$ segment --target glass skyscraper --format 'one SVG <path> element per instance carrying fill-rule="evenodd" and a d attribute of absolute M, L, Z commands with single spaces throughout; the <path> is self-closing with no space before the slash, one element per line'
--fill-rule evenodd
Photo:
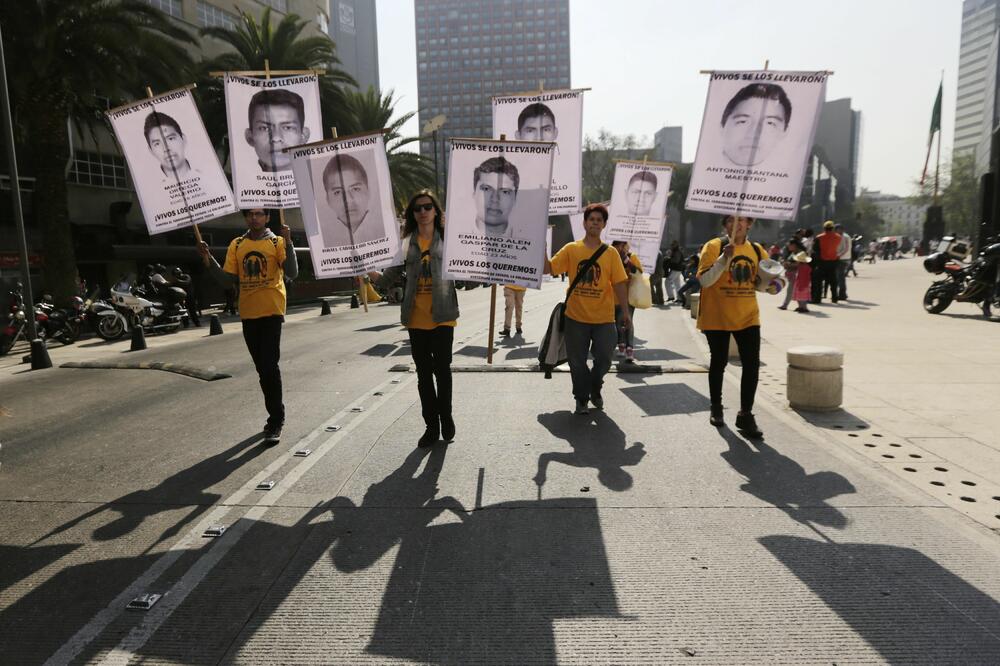
<path fill-rule="evenodd" d="M 491 96 L 537 90 L 541 81 L 547 90 L 570 88 L 569 0 L 415 0 L 415 18 L 420 126 L 439 114 L 447 115 L 447 122 L 439 132 L 438 156 L 446 156 L 442 141 L 450 137 L 492 137 Z M 433 154 L 430 136 L 421 141 L 421 153 L 429 157 Z"/>

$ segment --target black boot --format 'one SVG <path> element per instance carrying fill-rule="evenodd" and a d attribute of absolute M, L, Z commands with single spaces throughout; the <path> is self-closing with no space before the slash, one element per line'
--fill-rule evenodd
<path fill-rule="evenodd" d="M 424 434 L 418 439 L 418 447 L 425 448 L 432 446 L 440 440 L 440 427 L 436 421 L 431 425 L 427 425 Z"/>
<path fill-rule="evenodd" d="M 441 438 L 446 442 L 450 442 L 454 441 L 456 430 L 455 424 L 453 419 L 449 412 L 449 414 L 441 416 L 440 421 Z"/>

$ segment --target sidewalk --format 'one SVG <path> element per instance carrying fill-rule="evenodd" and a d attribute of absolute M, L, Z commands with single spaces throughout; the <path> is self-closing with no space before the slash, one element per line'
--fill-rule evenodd
<path fill-rule="evenodd" d="M 707 377 L 702 373 L 609 376 L 604 391 L 606 411 L 573 416 L 568 373 L 546 380 L 538 373 L 455 373 L 456 442 L 421 451 L 413 446 L 423 427 L 413 374 L 386 372 L 384 383 L 334 415 L 303 440 L 281 444 L 284 454 L 223 500 L 174 544 L 184 555 L 169 569 L 154 554 L 73 566 L 31 588 L 0 619 L 21 618 L 26 631 L 58 646 L 69 645 L 78 627 L 40 627 L 46 599 L 127 566 L 129 579 L 153 571 L 119 596 L 127 600 L 136 589 L 166 594 L 149 614 L 114 611 L 81 629 L 80 659 L 91 662 L 351 664 L 603 664 L 1000 663 L 1000 556 L 996 536 L 936 500 L 765 398 L 757 413 L 767 440 L 751 444 L 731 430 L 708 425 Z M 697 339 L 689 334 L 687 311 L 654 309 L 638 312 L 635 325 L 643 342 L 638 356 L 698 359 Z M 525 323 L 526 349 L 536 342 L 557 291 L 532 295 Z M 46 547 L 67 549 L 95 526 L 85 523 Z M 201 538 L 208 523 L 231 526 L 218 540 Z M 52 516 L 30 526 L 44 533 L 66 518 Z M 467 321 L 461 330 L 476 346 L 480 322 Z M 726 382 L 726 404 L 736 404 L 736 386 Z M 256 493 L 255 483 L 276 479 L 273 490 Z M 314 452 L 304 459 L 290 455 L 304 446 Z"/>
<path fill-rule="evenodd" d="M 802 413 L 801 417 L 820 428 L 829 435 L 985 525 L 1000 532 L 1000 437 L 997 433 L 996 409 L 1000 395 L 1000 349 L 994 344 L 1000 334 L 1000 323 L 983 319 L 977 306 L 955 302 L 941 315 L 929 315 L 922 308 L 922 296 L 932 277 L 923 270 L 920 258 L 858 265 L 859 277 L 848 278 L 848 302 L 810 305 L 813 315 L 777 310 L 780 298 L 760 296 L 763 338 L 761 392 L 790 414 L 784 391 L 787 349 L 801 345 L 835 346 L 844 351 L 844 408 L 829 414 Z"/>

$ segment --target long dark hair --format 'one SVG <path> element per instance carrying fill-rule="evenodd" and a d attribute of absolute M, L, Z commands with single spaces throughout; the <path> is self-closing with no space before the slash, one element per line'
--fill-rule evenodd
<path fill-rule="evenodd" d="M 417 222 L 415 216 L 415 204 L 418 199 L 426 197 L 430 199 L 434 207 L 435 211 L 434 226 L 436 231 L 443 236 L 443 211 L 437 199 L 431 191 L 425 189 L 419 191 L 411 197 L 404 212 L 404 226 L 402 236 L 405 238 L 410 236 L 417 228 Z"/>

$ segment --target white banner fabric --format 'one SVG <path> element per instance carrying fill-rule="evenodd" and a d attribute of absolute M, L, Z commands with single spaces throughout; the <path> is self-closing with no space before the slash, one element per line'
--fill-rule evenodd
<path fill-rule="evenodd" d="M 512 284 L 535 288 L 540 287 L 544 263 L 552 166 L 555 144 L 548 142 L 504 142 L 465 140 L 453 140 L 451 144 L 444 246 L 444 273 L 446 278 L 494 284 Z"/>
<path fill-rule="evenodd" d="M 576 212 L 581 208 L 583 91 L 579 90 L 545 91 L 537 94 L 496 97 L 492 98 L 493 124 L 493 139 L 499 139 L 503 134 L 508 140 L 541 141 L 551 141 L 557 144 L 552 175 L 549 214 L 554 215 Z"/>
<path fill-rule="evenodd" d="M 612 193 L 609 221 L 606 230 L 607 236 L 613 240 L 642 241 L 652 241 L 658 245 L 662 232 L 670 188 L 672 169 L 669 165 L 645 164 L 641 162 L 621 161 L 616 164 Z"/>
<path fill-rule="evenodd" d="M 126 107 L 106 112 L 130 170 L 149 234 L 157 234 L 186 227 L 237 211 L 233 194 L 190 92 L 186 89 L 167 93 Z"/>
<path fill-rule="evenodd" d="M 239 208 L 299 208 L 299 197 L 291 165 L 291 154 L 284 149 L 323 139 L 323 133 L 317 74 L 268 79 L 247 77 L 226 74 L 224 81 L 233 188 Z"/>
<path fill-rule="evenodd" d="M 382 134 L 371 134 L 289 150 L 316 278 L 355 276 L 390 266 L 398 257 L 400 245 L 399 231 L 393 205 L 391 182 Z"/>
<path fill-rule="evenodd" d="M 796 216 L 805 172 L 825 95 L 827 72 L 782 72 L 768 71 L 714 72 L 711 76 L 703 121 L 686 204 L 686 209 L 769 219 L 792 219 Z"/>

